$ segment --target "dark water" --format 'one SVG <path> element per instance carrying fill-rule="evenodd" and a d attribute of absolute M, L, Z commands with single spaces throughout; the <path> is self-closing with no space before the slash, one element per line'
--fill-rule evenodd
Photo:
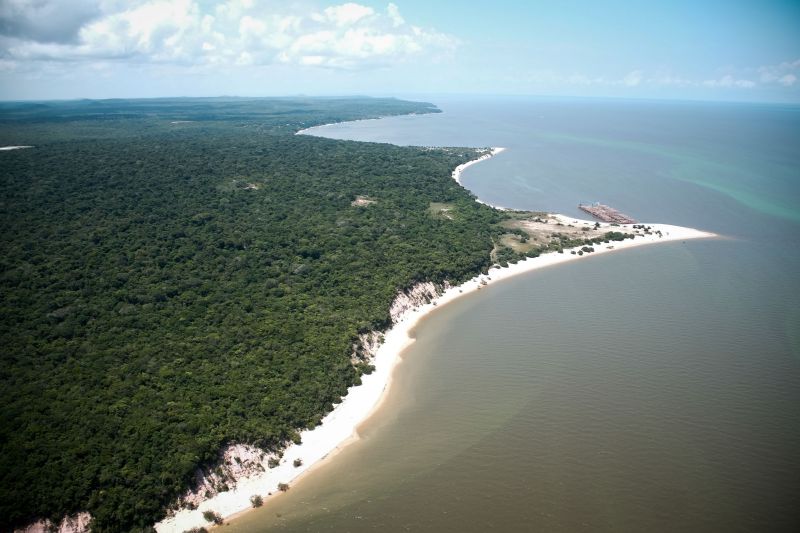
<path fill-rule="evenodd" d="M 464 184 L 487 202 L 513 207 L 573 213 L 577 201 L 604 201 L 642 220 L 687 225 L 719 232 L 724 238 L 646 247 L 543 270 L 500 283 L 440 309 L 417 328 L 417 343 L 405 353 L 384 408 L 361 427 L 362 438 L 262 508 L 233 522 L 226 531 L 799 531 L 800 527 L 800 243 L 800 107 L 588 101 L 482 101 L 441 102 L 445 114 L 372 121 L 326 128 L 325 135 L 402 144 L 504 146 L 510 150 L 465 172 Z"/>

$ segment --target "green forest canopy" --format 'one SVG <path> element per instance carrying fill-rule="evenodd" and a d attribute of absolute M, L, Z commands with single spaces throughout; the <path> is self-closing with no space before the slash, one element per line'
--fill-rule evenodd
<path fill-rule="evenodd" d="M 229 98 L 0 103 L 0 145 L 34 145 L 31 149 L 0 152 L 2 237 L 1 274 L 2 364 L 0 368 L 0 530 L 41 518 L 55 519 L 80 511 L 91 511 L 94 531 L 124 531 L 151 526 L 189 485 L 195 468 L 214 460 L 219 449 L 231 441 L 276 448 L 316 421 L 360 378 L 349 357 L 357 333 L 389 326 L 388 307 L 396 292 L 420 280 L 461 281 L 486 268 L 503 215 L 478 203 L 449 177 L 453 167 L 476 156 L 470 149 L 437 150 L 296 136 L 295 131 L 316 124 L 397 114 L 437 112 L 432 105 L 388 99 L 255 99 Z M 448 217 L 431 216 L 430 205 L 449 205 Z M 370 198 L 367 206 L 350 205 L 357 197 Z"/>

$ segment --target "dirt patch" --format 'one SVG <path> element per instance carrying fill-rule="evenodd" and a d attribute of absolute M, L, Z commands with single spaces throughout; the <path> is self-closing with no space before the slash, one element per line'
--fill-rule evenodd
<path fill-rule="evenodd" d="M 563 237 L 570 239 L 582 239 L 599 237 L 614 229 L 607 224 L 589 222 L 577 220 L 572 221 L 562 220 L 552 215 L 536 213 L 520 213 L 514 215 L 513 219 L 505 221 L 502 225 L 518 235 L 522 233 L 527 234 L 529 241 L 539 244 L 544 244 Z"/>
<path fill-rule="evenodd" d="M 377 202 L 378 201 L 365 196 L 358 195 L 351 203 L 351 206 L 360 207 L 364 207 L 368 206 Z"/>

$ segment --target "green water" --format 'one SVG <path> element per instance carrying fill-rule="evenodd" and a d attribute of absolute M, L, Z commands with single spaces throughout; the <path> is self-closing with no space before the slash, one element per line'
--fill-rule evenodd
<path fill-rule="evenodd" d="M 590 145 L 628 154 L 643 154 L 656 156 L 666 162 L 669 177 L 706 188 L 723 194 L 738 202 L 743 206 L 770 216 L 783 218 L 795 222 L 800 222 L 800 209 L 792 202 L 793 198 L 780 196 L 780 180 L 769 180 L 769 176 L 758 173 L 752 173 L 735 162 L 720 162 L 704 155 L 672 147 L 666 148 L 658 145 L 635 142 L 613 141 L 595 138 L 585 138 L 563 135 L 547 135 L 543 134 L 541 138 L 570 145 Z M 797 169 L 785 169 L 793 172 Z"/>
<path fill-rule="evenodd" d="M 722 234 L 723 238 L 640 248 L 547 269 L 502 282 L 439 309 L 416 328 L 417 341 L 405 354 L 383 408 L 359 430 L 363 437 L 261 508 L 237 519 L 223 530 L 234 532 L 277 531 L 800 531 L 800 349 L 798 203 L 800 199 L 800 122 L 796 108 L 585 102 L 487 102 L 452 104 L 442 116 L 401 118 L 339 126 L 334 135 L 407 144 L 502 145 L 510 149 L 493 160 L 470 168 L 463 178 L 469 189 L 500 204 L 574 212 L 577 200 L 602 199 L 644 220 L 690 225 Z"/>

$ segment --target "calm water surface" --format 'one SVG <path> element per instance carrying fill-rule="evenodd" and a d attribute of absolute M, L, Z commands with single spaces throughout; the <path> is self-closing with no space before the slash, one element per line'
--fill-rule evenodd
<path fill-rule="evenodd" d="M 416 329 L 417 341 L 404 355 L 384 408 L 360 428 L 362 438 L 259 510 L 248 513 L 223 529 L 232 532 L 285 531 L 800 531 L 800 315 L 796 302 L 800 289 L 800 108 L 722 104 L 535 100 L 483 101 L 437 102 L 446 113 L 339 125 L 320 130 L 329 137 L 419 145 L 506 146 L 510 150 L 465 172 L 464 185 L 488 202 L 517 208 L 554 210 L 577 215 L 576 202 L 602 200 L 642 220 L 687 225 L 719 232 L 724 238 L 647 247 L 547 269 L 499 283 L 438 310 Z"/>

